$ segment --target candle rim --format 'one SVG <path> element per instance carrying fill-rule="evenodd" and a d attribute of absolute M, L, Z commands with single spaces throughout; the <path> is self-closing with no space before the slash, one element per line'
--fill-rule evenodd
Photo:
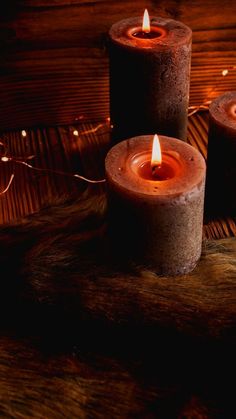
<path fill-rule="evenodd" d="M 166 36 L 150 39 L 146 39 L 146 48 L 144 44 L 145 44 L 144 39 L 136 38 L 133 36 L 128 36 L 127 32 L 135 27 L 142 27 L 142 16 L 136 17 L 138 16 L 124 19 L 114 23 L 111 27 L 109 31 L 109 35 L 113 42 L 119 45 L 126 45 L 126 47 L 131 49 L 141 47 L 145 52 L 145 48 L 146 49 L 153 48 L 161 49 L 170 48 L 171 45 L 181 45 L 186 44 L 186 40 L 191 42 L 192 38 L 192 30 L 186 25 L 182 22 L 173 19 L 165 18 L 154 16 L 150 16 L 151 24 L 152 27 L 160 27 L 166 32 Z"/>
<path fill-rule="evenodd" d="M 162 147 L 164 142 L 169 144 L 171 142 L 175 152 L 176 151 L 175 147 L 177 144 L 177 149 L 182 148 L 188 151 L 185 152 L 190 156 L 193 156 L 193 160 L 184 160 L 184 170 L 182 170 L 182 182 L 179 183 L 178 188 L 176 188 L 176 177 L 162 181 L 148 181 L 144 182 L 146 186 L 151 183 L 158 187 L 157 189 L 152 191 L 138 188 L 138 183 L 134 176 L 131 176 L 132 186 L 126 184 L 126 182 L 122 176 L 125 171 L 124 168 L 117 173 L 111 175 L 107 170 L 108 164 L 113 167 L 117 165 L 118 161 L 116 157 L 116 152 L 120 147 L 123 154 L 123 159 L 125 158 L 123 153 L 129 152 L 137 140 L 148 144 L 152 141 L 153 137 L 152 135 L 148 135 L 144 136 L 137 136 L 121 142 L 117 144 L 108 152 L 105 163 L 106 169 L 106 175 L 111 178 L 112 183 L 116 184 L 118 188 L 123 190 L 124 193 L 133 194 L 136 198 L 140 197 L 152 200 L 158 195 L 159 199 L 171 198 L 169 197 L 178 198 L 184 193 L 185 196 L 193 194 L 197 191 L 205 178 L 206 166 L 205 160 L 199 151 L 190 145 L 181 140 L 170 137 L 159 135 Z M 197 168 L 197 176 L 194 177 L 194 182 L 189 174 L 192 166 Z M 168 191 L 166 191 L 166 184 L 168 187 Z M 188 185 L 186 187 L 186 180 Z"/>
<path fill-rule="evenodd" d="M 212 119 L 218 122 L 216 123 L 221 126 L 226 128 L 229 127 L 234 131 L 236 131 L 236 113 L 235 115 L 235 119 L 234 116 L 229 114 L 229 108 L 233 106 L 234 104 L 236 108 L 236 91 L 228 91 L 214 99 L 212 101 L 209 107 L 210 120 L 211 119 Z"/>

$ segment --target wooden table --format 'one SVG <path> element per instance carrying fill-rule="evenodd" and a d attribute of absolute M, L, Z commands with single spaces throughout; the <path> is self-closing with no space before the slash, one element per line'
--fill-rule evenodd
<path fill-rule="evenodd" d="M 90 179 L 104 179 L 104 158 L 110 143 L 110 131 L 109 120 L 105 119 L 97 122 L 78 123 L 73 125 L 30 129 L 26 131 L 26 137 L 22 131 L 4 132 L 1 137 L 6 149 L 6 155 L 18 161 L 0 162 L 1 175 L 0 180 L 0 191 L 4 190 L 9 181 L 11 174 L 16 175 L 9 191 L 0 197 L 0 218 L 2 223 L 9 223 L 34 212 L 59 200 L 76 198 L 87 187 L 87 183 L 82 180 L 73 178 L 72 174 L 77 173 Z M 188 133 L 188 142 L 199 150 L 206 159 L 207 152 L 208 112 L 198 112 L 189 118 Z M 205 224 L 204 229 L 205 237 L 209 239 L 217 239 L 236 236 L 236 224 L 233 218 L 224 219 L 216 219 Z M 19 163 L 19 161 L 26 162 L 39 170 L 34 170 Z M 65 173 L 57 175 L 57 171 Z"/>

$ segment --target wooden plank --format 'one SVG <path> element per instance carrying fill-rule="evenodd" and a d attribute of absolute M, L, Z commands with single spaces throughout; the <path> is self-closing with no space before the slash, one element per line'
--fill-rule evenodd
<path fill-rule="evenodd" d="M 48 1 L 42 0 L 22 0 L 14 7 L 4 4 L 0 6 L 1 15 L 0 26 L 1 55 L 0 62 L 0 85 L 2 97 L 0 105 L 0 129 L 5 130 L 43 125 L 64 124 L 73 124 L 79 115 L 83 115 L 88 120 L 106 118 L 109 114 L 108 60 L 105 41 L 107 32 L 112 23 L 126 17 L 141 14 L 144 7 L 148 7 L 151 14 L 171 17 L 181 20 L 193 29 L 192 79 L 190 97 L 191 105 L 200 104 L 215 81 L 216 71 L 236 63 L 236 35 L 235 22 L 236 4 L 229 1 L 224 2 L 224 8 L 219 0 L 198 0 L 190 3 L 186 0 L 179 2 L 172 0 L 155 2 L 149 1 L 127 1 L 113 2 L 106 0 L 83 1 L 55 0 Z M 217 91 L 218 94 L 236 84 L 236 76 L 230 81 L 225 80 L 224 86 Z"/>
<path fill-rule="evenodd" d="M 234 50 L 235 40 L 235 18 L 236 6 L 225 1 L 223 11 L 220 1 L 203 1 L 193 2 L 190 8 L 187 0 L 180 3 L 169 0 L 169 2 L 160 2 L 159 6 L 153 7 L 153 3 L 141 1 L 135 3 L 131 1 L 122 2 L 103 1 L 57 6 L 32 8 L 23 5 L 14 10 L 14 7 L 11 13 L 2 11 L 1 26 L 1 39 L 4 44 L 16 50 L 29 49 L 41 49 L 71 47 L 102 47 L 105 35 L 113 23 L 130 16 L 142 15 L 144 8 L 149 7 L 150 14 L 179 19 L 191 27 L 194 33 L 193 42 L 201 44 L 200 50 L 208 51 L 213 49 L 219 50 L 223 49 Z"/>
<path fill-rule="evenodd" d="M 34 212 L 56 200 L 65 199 L 66 196 L 72 198 L 76 196 L 83 190 L 85 186 L 83 182 L 70 177 L 47 173 L 47 171 L 35 171 L 19 163 L 7 162 L 0 162 L 0 169 L 1 174 L 0 183 L 0 190 L 3 190 L 9 181 L 11 173 L 14 173 L 15 177 L 11 187 L 7 193 L 0 196 L 1 211 L 0 212 L 0 223 L 8 223 L 26 215 Z M 44 168 L 51 170 L 63 170 L 68 173 L 75 171 L 81 171 L 81 166 L 78 159 L 76 168 L 73 161 L 73 151 L 72 149 L 70 159 L 65 158 L 64 148 L 66 141 L 68 144 L 69 136 L 62 138 L 56 129 L 36 129 L 27 132 L 27 138 L 23 137 L 20 132 L 16 132 L 5 134 L 1 137 L 8 149 L 8 155 L 16 160 L 22 159 L 35 167 Z M 27 157 L 33 155 L 33 159 L 28 161 Z"/>
<path fill-rule="evenodd" d="M 10 156 L 27 158 L 27 156 L 33 155 L 34 159 L 28 162 L 36 167 L 57 171 L 59 170 L 69 174 L 78 173 L 91 179 L 104 179 L 104 158 L 110 142 L 110 128 L 109 121 L 103 120 L 95 124 L 87 122 L 60 127 L 42 128 L 27 130 L 27 136 L 23 137 L 20 131 L 2 134 L 2 141 L 6 144 Z M 8 192 L 0 197 L 0 224 L 8 223 L 35 212 L 44 207 L 66 198 L 74 199 L 79 196 L 86 187 L 87 183 L 69 176 L 63 176 L 45 171 L 35 171 L 18 164 L 0 162 L 0 187 L 2 191 L 10 178 L 11 173 L 15 174 L 14 182 Z M 208 112 L 194 114 L 189 120 L 188 133 L 188 141 L 202 153 L 206 159 L 207 152 Z M 204 227 L 204 234 L 207 239 L 218 239 L 232 236 L 236 236 L 236 224 L 232 218 L 209 221 Z"/>
<path fill-rule="evenodd" d="M 0 111 L 0 124 L 1 130 L 24 128 L 35 126 L 43 126 L 55 124 L 73 124 L 81 116 L 88 120 L 95 120 L 109 117 L 108 59 L 103 54 L 95 58 L 75 58 L 75 49 L 72 53 L 72 57 L 63 57 L 65 49 L 61 53 L 53 54 L 47 65 L 47 55 L 49 51 L 42 53 L 39 58 L 36 52 L 32 53 L 27 58 L 27 53 L 18 54 L 17 63 L 9 62 L 9 75 L 7 70 L 8 64 L 1 70 L 5 73 L 0 78 L 1 96 Z M 200 104 L 208 97 L 212 98 L 227 90 L 232 90 L 236 84 L 236 69 L 230 72 L 228 76 L 223 78 L 221 74 L 222 70 L 231 66 L 236 62 L 236 53 L 232 54 L 232 58 L 223 53 L 218 56 L 213 55 L 205 61 L 204 56 L 197 54 L 195 62 L 193 55 L 190 97 L 190 105 Z M 217 88 L 213 92 L 215 85 Z"/>

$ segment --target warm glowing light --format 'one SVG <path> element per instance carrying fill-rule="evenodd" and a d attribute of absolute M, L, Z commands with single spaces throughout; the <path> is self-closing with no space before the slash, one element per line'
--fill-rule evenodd
<path fill-rule="evenodd" d="M 152 152 L 151 162 L 151 166 L 152 168 L 156 166 L 161 166 L 162 160 L 162 155 L 161 151 L 160 142 L 158 136 L 155 134 L 153 141 Z"/>
<path fill-rule="evenodd" d="M 74 136 L 79 136 L 79 134 L 78 130 L 74 130 L 73 133 Z"/>
<path fill-rule="evenodd" d="M 148 33 L 150 32 L 150 20 L 149 15 L 147 9 L 145 9 L 143 17 L 142 30 L 143 32 Z"/>
<path fill-rule="evenodd" d="M 12 173 L 9 181 L 8 184 L 4 190 L 0 191 L 0 195 L 2 195 L 6 193 L 9 189 L 11 185 L 15 175 L 13 174 Z"/>
<path fill-rule="evenodd" d="M 228 76 L 228 69 L 226 69 L 222 71 L 222 76 L 224 76 L 224 78 L 227 74 Z"/>
<path fill-rule="evenodd" d="M 25 137 L 27 136 L 27 132 L 24 130 L 22 130 L 21 133 L 22 136 Z"/>
<path fill-rule="evenodd" d="M 9 160 L 9 158 L 5 156 L 2 156 L 1 159 L 2 162 L 8 162 Z"/>

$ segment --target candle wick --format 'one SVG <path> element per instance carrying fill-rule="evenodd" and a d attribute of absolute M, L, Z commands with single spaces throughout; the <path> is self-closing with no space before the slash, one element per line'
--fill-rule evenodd
<path fill-rule="evenodd" d="M 159 164 L 154 164 L 156 165 L 152 165 L 151 169 L 152 173 L 152 175 L 155 175 L 157 170 L 160 169 L 161 165 Z"/>

